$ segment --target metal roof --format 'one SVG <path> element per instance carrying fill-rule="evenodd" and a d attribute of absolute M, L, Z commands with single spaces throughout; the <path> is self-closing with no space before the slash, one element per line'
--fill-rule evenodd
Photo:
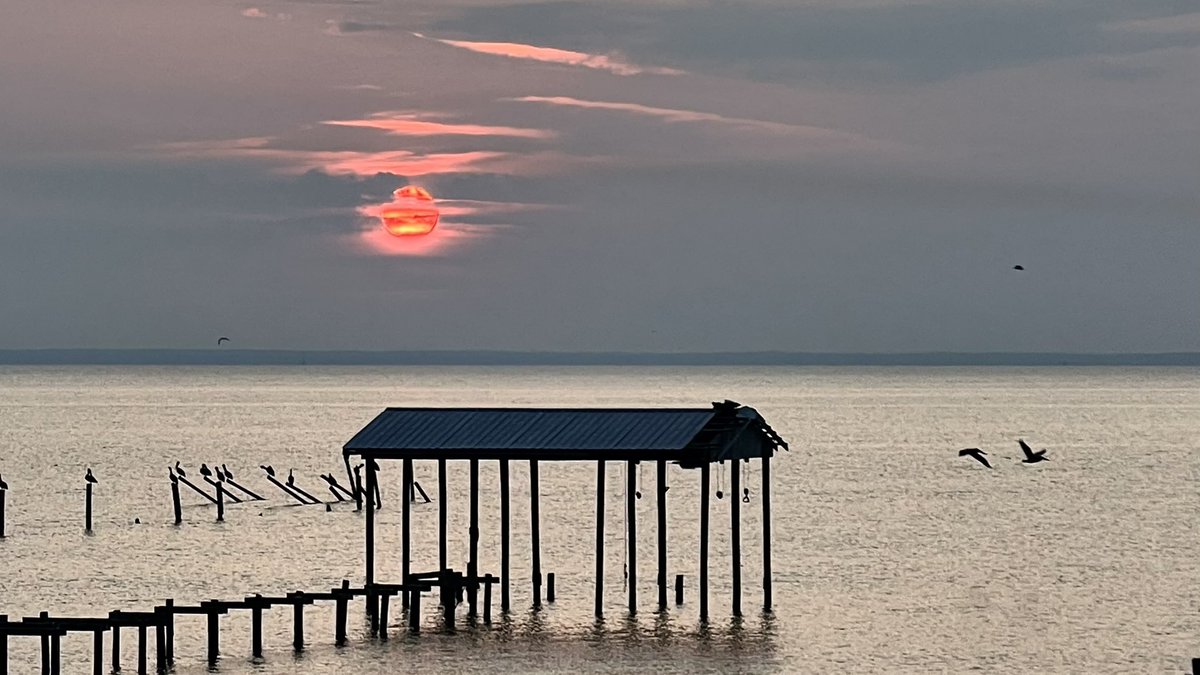
<path fill-rule="evenodd" d="M 727 402 L 708 408 L 564 409 L 558 408 L 387 408 L 349 440 L 343 448 L 345 455 L 368 455 L 381 458 L 413 458 L 480 459 L 501 458 L 558 459 L 652 459 L 699 460 L 699 454 L 725 459 L 735 443 L 740 449 L 736 456 L 768 456 L 775 446 L 787 447 L 754 410 Z M 747 428 L 756 430 L 747 437 L 739 432 Z"/>

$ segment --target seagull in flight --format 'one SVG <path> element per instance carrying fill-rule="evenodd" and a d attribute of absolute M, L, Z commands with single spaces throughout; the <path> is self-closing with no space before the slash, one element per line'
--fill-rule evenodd
<path fill-rule="evenodd" d="M 217 345 L 220 346 L 223 342 L 227 342 L 231 340 L 227 337 L 221 336 L 223 337 L 219 337 L 217 341 Z"/>
<path fill-rule="evenodd" d="M 973 458 L 989 469 L 992 468 L 986 457 L 986 453 L 978 448 L 969 448 L 967 449 L 963 449 L 958 452 L 958 456 L 962 457 L 964 456 L 968 456 Z"/>
<path fill-rule="evenodd" d="M 1015 270 L 1020 271 L 1024 271 L 1025 269 L 1023 265 L 1014 265 L 1012 269 Z"/>
<path fill-rule="evenodd" d="M 1043 461 L 1050 461 L 1047 457 L 1044 456 L 1046 451 L 1045 449 L 1035 452 L 1020 438 L 1018 442 L 1025 456 L 1021 463 L 1031 464 Z"/>

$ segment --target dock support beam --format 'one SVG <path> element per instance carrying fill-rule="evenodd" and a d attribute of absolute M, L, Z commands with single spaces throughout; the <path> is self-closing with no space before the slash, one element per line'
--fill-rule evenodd
<path fill-rule="evenodd" d="M 120 636 L 121 628 L 117 625 L 112 625 L 111 670 L 118 673 L 121 669 L 120 664 Z"/>
<path fill-rule="evenodd" d="M 104 671 L 103 664 L 103 653 L 104 635 L 102 630 L 95 630 L 93 637 L 93 659 L 94 663 L 93 668 L 94 675 L 103 675 Z M 8 673 L 6 669 L 0 669 L 0 672 Z M 6 665 L 0 662 L 0 666 Z"/>
<path fill-rule="evenodd" d="M 511 610 L 510 598 L 510 501 L 509 478 L 509 460 L 500 460 L 499 465 L 501 524 L 501 612 L 507 615 Z"/>
<path fill-rule="evenodd" d="M 698 592 L 700 621 L 708 622 L 708 537 L 710 490 L 710 482 L 711 464 L 706 460 L 701 467 L 700 523 L 700 546 L 699 587 Z"/>
<path fill-rule="evenodd" d="M 666 484 L 666 460 L 657 460 L 656 485 L 657 509 L 658 562 L 658 590 L 659 610 L 663 611 L 667 609 L 668 593 L 667 543 Z"/>
<path fill-rule="evenodd" d="M 374 616 L 375 612 L 371 605 L 371 596 L 374 579 L 375 566 L 374 562 L 375 526 L 375 509 L 376 503 L 373 497 L 375 485 L 377 478 L 376 473 L 372 468 L 373 463 L 369 457 L 363 457 L 367 465 L 366 470 L 365 500 L 366 504 L 365 543 L 365 588 L 367 601 L 366 608 L 369 616 Z M 407 531 L 405 534 L 405 542 L 407 542 Z"/>
<path fill-rule="evenodd" d="M 85 526 L 85 531 L 90 533 L 92 530 L 92 526 L 93 520 L 92 515 L 93 511 L 92 507 L 93 501 L 93 483 L 87 483 L 86 488 Z"/>
<path fill-rule="evenodd" d="M 304 602 L 297 601 L 293 606 L 294 621 L 293 630 L 293 650 L 298 653 L 304 651 Z M 298 600 L 301 593 L 297 592 Z"/>
<path fill-rule="evenodd" d="M 219 616 L 218 601 L 214 599 L 210 601 L 208 608 L 207 619 L 207 656 L 210 668 L 215 667 L 219 656 Z"/>
<path fill-rule="evenodd" d="M 401 584 L 408 584 L 411 570 L 411 502 L 410 495 L 412 491 L 413 475 L 413 461 L 407 458 L 402 461 L 402 489 L 401 510 L 402 530 L 401 553 Z M 408 593 L 401 593 L 401 609 L 408 608 Z"/>
<path fill-rule="evenodd" d="M 174 519 L 174 524 L 179 526 L 182 522 L 181 501 L 178 483 L 178 479 L 172 475 L 171 482 L 171 488 L 173 505 Z"/>
<path fill-rule="evenodd" d="M 447 473 L 447 460 L 438 458 L 438 482 L 439 524 L 439 569 L 446 569 L 448 565 L 448 534 Z"/>
<path fill-rule="evenodd" d="M 470 477 L 469 548 L 467 570 L 467 576 L 473 580 L 478 576 L 478 548 L 480 535 L 479 526 L 479 459 L 470 459 L 469 463 Z M 467 586 L 469 616 L 473 619 L 477 615 L 478 585 L 473 583 Z"/>
<path fill-rule="evenodd" d="M 770 457 L 765 455 L 762 459 L 761 487 L 763 538 L 763 587 L 764 595 L 763 600 L 765 613 L 772 611 L 772 571 L 771 548 L 771 529 L 772 525 L 771 516 L 770 485 Z"/>
<path fill-rule="evenodd" d="M 604 523 L 605 511 L 605 489 L 606 485 L 605 472 L 605 464 L 604 460 L 598 460 L 597 466 L 596 520 L 595 559 L 596 570 L 595 581 L 595 618 L 603 618 L 604 559 L 604 549 L 605 527 Z"/>
<path fill-rule="evenodd" d="M 740 468 L 742 460 L 735 458 L 730 461 L 731 467 L 731 519 L 732 611 L 732 615 L 736 617 L 742 616 L 741 601 L 741 549 L 740 526 L 740 508 L 742 501 L 742 494 L 740 482 Z"/>
<path fill-rule="evenodd" d="M 628 554 L 627 566 L 628 576 L 628 592 L 629 614 L 637 614 L 637 561 L 636 546 L 637 542 L 636 531 L 636 503 L 635 499 L 637 471 L 637 461 L 627 461 L 626 472 L 626 507 Z"/>
<path fill-rule="evenodd" d="M 539 488 L 538 460 L 530 460 L 530 489 L 531 523 L 532 573 L 533 599 L 533 607 L 541 607 L 541 588 L 542 584 L 540 546 L 540 516 L 539 505 L 540 501 Z"/>

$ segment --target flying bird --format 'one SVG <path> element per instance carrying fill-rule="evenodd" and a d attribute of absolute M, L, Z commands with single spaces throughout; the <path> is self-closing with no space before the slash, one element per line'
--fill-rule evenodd
<path fill-rule="evenodd" d="M 212 472 L 206 464 L 202 463 L 200 470 L 200 474 L 205 477 L 212 477 Z"/>
<path fill-rule="evenodd" d="M 8 488 L 8 484 L 3 480 L 2 475 L 0 475 L 0 491 L 7 490 Z"/>
<path fill-rule="evenodd" d="M 962 457 L 964 456 L 968 456 L 973 458 L 989 469 L 992 468 L 986 457 L 986 453 L 978 448 L 969 448 L 967 449 L 963 449 L 958 452 L 958 456 Z"/>
<path fill-rule="evenodd" d="M 1012 269 L 1015 270 L 1020 271 L 1024 271 L 1025 269 L 1023 266 L 1018 264 L 1019 265 L 1014 265 Z"/>
<path fill-rule="evenodd" d="M 269 476 L 274 477 L 275 475 L 275 471 L 271 465 L 260 465 L 260 468 L 264 470 Z"/>
<path fill-rule="evenodd" d="M 231 340 L 227 337 L 221 336 L 223 337 L 219 337 L 217 341 L 217 345 L 220 346 L 223 342 L 227 342 Z"/>
<path fill-rule="evenodd" d="M 180 461 L 176 461 L 174 468 L 176 474 L 181 477 L 186 478 L 186 473 L 180 465 Z"/>
<path fill-rule="evenodd" d="M 1044 455 L 1046 451 L 1045 449 L 1035 452 L 1020 438 L 1018 442 L 1025 456 L 1021 463 L 1031 464 L 1043 461 L 1050 461 Z"/>
<path fill-rule="evenodd" d="M 89 483 L 94 484 L 98 483 L 97 479 L 94 476 L 90 467 L 86 471 L 85 480 Z"/>

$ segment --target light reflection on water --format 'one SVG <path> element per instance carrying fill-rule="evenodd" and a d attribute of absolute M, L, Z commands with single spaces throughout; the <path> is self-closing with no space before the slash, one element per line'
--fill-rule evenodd
<path fill-rule="evenodd" d="M 753 468 L 744 478 L 755 499 L 743 509 L 743 620 L 729 620 L 728 499 L 712 503 L 710 625 L 695 618 L 698 475 L 671 466 L 669 575 L 686 574 L 685 605 L 656 615 L 654 500 L 638 501 L 639 615 L 628 618 L 621 573 L 625 536 L 622 467 L 612 463 L 606 477 L 606 620 L 593 620 L 594 466 L 542 464 L 542 570 L 557 573 L 558 603 L 529 612 L 528 476 L 520 462 L 513 466 L 513 617 L 441 635 L 429 595 L 420 636 L 408 636 L 394 602 L 390 641 L 367 639 L 361 603 L 352 603 L 350 645 L 333 648 L 332 602 L 311 607 L 306 615 L 307 652 L 291 655 L 291 611 L 283 606 L 265 612 L 265 661 L 250 662 L 249 613 L 235 612 L 222 620 L 220 673 L 562 672 L 965 672 L 1181 672 L 1200 651 L 1200 560 L 1195 556 L 1200 484 L 1200 372 L 1194 369 L 848 368 L 1 368 L 0 373 L 0 471 L 8 482 L 8 539 L 0 541 L 0 611 L 17 618 L 39 612 L 89 616 L 115 609 L 149 609 L 169 596 L 180 603 L 332 588 L 344 578 L 361 583 L 362 517 L 349 505 L 296 507 L 258 475 L 259 462 L 296 470 L 297 482 L 324 498 L 319 472 L 341 472 L 339 446 L 385 405 L 696 406 L 728 397 L 756 407 L 794 447 L 773 462 L 776 613 L 761 617 L 759 475 Z M 193 473 L 200 463 L 227 463 L 241 483 L 269 497 L 269 502 L 229 505 L 225 523 L 213 523 L 213 509 L 184 489 L 184 527 L 172 527 L 166 468 L 178 458 Z M 396 581 L 399 559 L 398 467 L 384 463 L 378 556 L 380 581 Z M 495 463 L 481 465 L 481 573 L 499 574 Z M 450 465 L 450 564 L 461 569 L 466 553 L 466 466 Z M 203 616 L 178 619 L 176 673 L 205 673 Z M 413 570 L 436 569 L 437 503 L 415 505 Z M 91 465 L 99 479 L 95 536 L 82 535 L 82 472 Z M 90 672 L 91 636 L 73 635 L 64 643 L 65 673 Z M 12 638 L 13 673 L 36 668 L 36 639 Z M 1018 436 L 1049 449 L 1050 462 L 1032 468 L 1016 462 Z M 987 448 L 994 471 L 955 456 L 959 447 Z M 434 463 L 417 462 L 416 477 L 427 489 L 437 484 Z M 136 631 L 123 635 L 125 671 L 135 665 Z M 654 495 L 654 470 L 645 470 L 640 489 Z"/>

